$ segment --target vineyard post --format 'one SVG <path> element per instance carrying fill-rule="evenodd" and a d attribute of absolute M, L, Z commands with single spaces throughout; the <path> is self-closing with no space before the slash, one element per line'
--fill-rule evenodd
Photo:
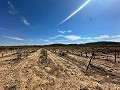
<path fill-rule="evenodd" d="M 81 52 L 81 57 L 82 55 L 82 50 Z"/>
<path fill-rule="evenodd" d="M 86 73 L 90 65 L 92 60 L 94 57 L 94 52 L 92 52 L 92 56 L 91 57 L 88 65 L 86 69 Z"/>
<path fill-rule="evenodd" d="M 89 57 L 87 55 L 87 51 L 86 53 L 85 51 L 86 57 Z"/>
<path fill-rule="evenodd" d="M 45 50 L 45 56 L 47 60 L 47 50 Z"/>
<path fill-rule="evenodd" d="M 2 57 L 3 59 L 3 55 L 4 55 L 2 52 Z"/>
<path fill-rule="evenodd" d="M 116 50 L 114 56 L 115 54 L 115 63 L 116 61 Z"/>
<path fill-rule="evenodd" d="M 67 53 L 70 51 L 66 50 L 66 54 Z"/>

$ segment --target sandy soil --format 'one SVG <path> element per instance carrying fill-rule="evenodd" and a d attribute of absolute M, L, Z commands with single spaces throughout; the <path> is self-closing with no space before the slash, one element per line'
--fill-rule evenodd
<path fill-rule="evenodd" d="M 86 60 L 85 58 L 74 56 L 76 55 L 69 55 L 65 57 L 60 57 L 53 53 L 49 51 L 47 52 L 48 54 L 47 59 L 44 59 L 41 54 L 41 50 L 36 51 L 38 52 L 33 53 L 29 56 L 23 59 L 19 60 L 11 60 L 10 63 L 6 63 L 5 59 L 4 61 L 0 61 L 0 90 L 120 90 L 120 83 L 118 82 L 119 78 L 120 77 L 114 77 L 110 76 L 100 75 L 92 68 L 95 68 L 91 66 L 91 67 L 88 72 L 89 73 L 85 73 L 85 70 L 87 65 L 89 61 L 89 59 Z M 112 73 L 117 72 L 114 74 L 119 76 L 119 72 L 115 71 Z M 108 82 L 104 81 L 105 77 L 108 78 Z M 114 83 L 111 81 L 113 77 L 114 81 Z M 117 70 L 118 69 L 120 68 L 116 66 Z M 94 73 L 93 74 L 89 72 L 93 72 L 94 70 Z M 110 81 L 109 78 L 111 79 Z"/>

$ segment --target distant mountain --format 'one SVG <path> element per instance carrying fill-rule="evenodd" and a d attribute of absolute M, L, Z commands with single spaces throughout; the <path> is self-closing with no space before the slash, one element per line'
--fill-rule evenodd
<path fill-rule="evenodd" d="M 116 42 L 106 41 L 102 41 L 98 42 L 94 42 L 86 43 L 88 45 L 120 45 L 120 42 Z"/>
<path fill-rule="evenodd" d="M 100 46 L 104 46 L 102 45 L 106 46 L 110 46 L 108 45 L 113 46 L 120 46 L 120 42 L 116 42 L 106 41 L 102 41 L 98 42 L 93 42 L 82 44 L 65 44 L 59 43 L 47 45 L 42 45 L 45 46 L 56 46 L 54 47 L 59 46 L 95 46 L 93 45 L 97 46 L 95 45 Z"/>

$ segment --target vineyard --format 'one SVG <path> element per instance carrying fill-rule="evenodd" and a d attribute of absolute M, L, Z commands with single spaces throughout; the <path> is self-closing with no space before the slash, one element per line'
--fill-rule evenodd
<path fill-rule="evenodd" d="M 14 47 L 1 47 L 0 56 L 0 90 L 120 90 L 120 46 L 118 45 L 100 45 L 51 45 L 45 46 L 32 46 L 26 47 L 28 46 L 20 47 L 22 46 Z"/>

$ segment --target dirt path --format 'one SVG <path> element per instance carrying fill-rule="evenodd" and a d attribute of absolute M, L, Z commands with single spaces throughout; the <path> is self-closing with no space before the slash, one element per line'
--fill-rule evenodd
<path fill-rule="evenodd" d="M 97 88 L 100 88 L 98 83 L 93 81 L 93 80 L 86 76 L 84 76 L 84 75 L 80 70 L 78 66 L 73 63 L 69 60 L 67 60 L 54 54 L 53 53 L 48 51 L 48 59 L 49 57 L 52 61 L 52 62 L 56 63 L 54 64 L 60 67 L 58 68 L 62 68 L 60 70 L 63 75 L 63 78 L 61 75 L 60 79 L 58 76 L 57 79 L 55 81 L 57 84 L 58 82 L 60 83 L 54 86 L 58 89 L 54 89 L 57 90 L 81 90 L 79 89 L 83 90 L 82 89 L 84 90 L 86 87 L 86 90 L 87 90 L 87 89 L 89 85 L 89 89 L 92 90 L 97 90 Z M 58 72 L 57 69 L 56 72 Z M 67 73 L 64 73 L 65 72 Z"/>
<path fill-rule="evenodd" d="M 3 88 L 9 89 L 10 88 L 20 88 L 18 89 L 22 90 L 26 89 L 29 85 L 30 86 L 28 82 L 29 82 L 29 79 L 31 79 L 34 73 L 32 72 L 33 70 L 33 68 L 40 55 L 40 50 L 38 50 L 38 51 L 34 53 L 26 58 L 14 64 L 10 65 L 3 65 L 5 66 L 0 68 L 2 68 L 0 72 L 0 78 L 1 76 L 0 81 L 0 90 L 3 90 Z"/>
<path fill-rule="evenodd" d="M 36 64 L 37 60 L 38 61 L 40 54 L 40 50 L 38 50 L 38 51 L 31 55 L 25 60 L 23 62 L 19 63 L 17 67 L 15 67 L 19 74 L 19 78 L 20 78 L 22 82 L 21 83 L 21 88 L 20 86 L 21 90 L 28 88 L 31 89 L 30 85 L 31 86 L 30 80 L 33 79 L 34 81 L 34 78 L 31 78 L 34 76 L 33 69 Z"/>
<path fill-rule="evenodd" d="M 49 56 L 50 59 L 57 65 L 61 66 L 62 68 L 67 70 L 67 72 L 68 70 L 70 74 L 79 74 L 80 76 L 80 71 L 78 67 L 76 66 L 68 60 L 62 59 L 64 58 L 59 57 L 56 55 L 50 52 L 48 52 Z"/>

